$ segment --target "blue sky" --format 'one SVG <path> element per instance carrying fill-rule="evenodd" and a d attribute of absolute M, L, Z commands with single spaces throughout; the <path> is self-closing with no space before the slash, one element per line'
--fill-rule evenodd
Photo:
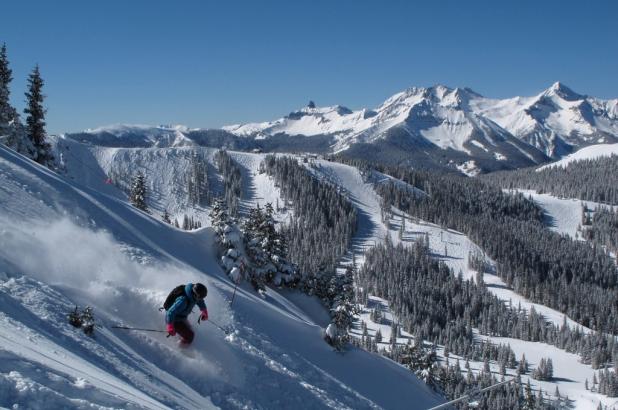
<path fill-rule="evenodd" d="M 80 130 L 114 123 L 183 124 L 193 127 L 216 127 L 234 123 L 275 119 L 313 100 L 319 105 L 343 104 L 351 108 L 375 107 L 387 97 L 410 86 L 428 86 L 439 83 L 451 86 L 467 86 L 486 96 L 497 97 L 535 94 L 559 80 L 581 93 L 607 98 L 618 98 L 618 1 L 599 1 L 379 1 L 221 1 L 199 0 L 175 1 L 142 0 L 68 1 L 13 1 L 4 3 L 0 42 L 6 42 L 13 73 L 12 100 L 21 111 L 27 76 L 37 62 L 46 82 L 49 133 Z"/>

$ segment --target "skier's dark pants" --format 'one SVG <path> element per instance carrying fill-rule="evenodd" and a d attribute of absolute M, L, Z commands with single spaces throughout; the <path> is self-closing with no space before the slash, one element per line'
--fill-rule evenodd
<path fill-rule="evenodd" d="M 194 337 L 194 333 L 190 325 L 187 320 L 182 320 L 180 321 L 176 321 L 172 324 L 174 324 L 174 328 L 181 338 L 181 343 L 189 344 L 193 342 Z"/>

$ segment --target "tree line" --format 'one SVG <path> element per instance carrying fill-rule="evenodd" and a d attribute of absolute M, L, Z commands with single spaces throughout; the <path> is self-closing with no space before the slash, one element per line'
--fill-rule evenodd
<path fill-rule="evenodd" d="M 594 211 L 589 209 L 584 205 L 582 208 L 582 222 L 579 228 L 582 238 L 589 241 L 614 253 L 618 253 L 618 209 L 614 210 L 603 206 L 598 206 Z"/>
<path fill-rule="evenodd" d="M 541 193 L 547 193 L 558 196 L 618 205 L 618 187 L 615 182 L 615 178 L 618 174 L 618 155 L 593 159 L 588 159 L 571 162 L 565 166 L 550 166 L 542 169 L 528 168 L 512 171 L 502 171 L 483 175 L 481 179 L 495 186 L 507 189 L 531 189 Z"/>
<path fill-rule="evenodd" d="M 224 188 L 224 198 L 227 206 L 227 210 L 232 217 L 238 216 L 239 207 L 239 203 L 241 195 L 242 181 L 242 175 L 239 167 L 238 166 L 225 150 L 218 150 L 214 157 L 219 171 L 223 178 Z"/>
<path fill-rule="evenodd" d="M 498 382 L 489 365 L 491 360 L 499 365 L 498 375 L 503 381 L 509 368 L 516 372 L 516 381 L 507 387 L 498 389 L 481 397 L 482 408 L 492 409 L 515 408 L 551 408 L 560 402 L 566 403 L 568 399 L 556 394 L 551 398 L 540 390 L 534 395 L 529 384 L 523 389 L 520 376 L 530 372 L 524 355 L 518 361 L 509 345 L 496 345 L 488 341 L 477 341 L 472 328 L 479 328 L 480 334 L 521 338 L 525 340 L 543 340 L 547 322 L 533 310 L 527 315 L 524 311 L 507 306 L 484 287 L 455 275 L 444 263 L 433 258 L 426 243 L 418 241 L 411 247 L 395 245 L 387 239 L 385 243 L 377 245 L 366 254 L 366 263 L 359 269 L 356 282 L 360 289 L 362 303 L 368 293 L 387 299 L 399 323 L 391 323 L 390 349 L 377 348 L 382 339 L 380 331 L 372 338 L 363 325 L 362 335 L 353 343 L 368 350 L 378 352 L 406 366 L 430 386 L 446 395 L 450 399 L 461 397 L 472 389 L 487 387 Z M 544 358 L 530 375 L 539 380 L 551 380 L 553 376 L 552 360 Z M 400 327 L 412 334 L 414 339 L 403 345 L 395 343 Z M 482 369 L 476 376 L 470 369 L 469 360 L 484 362 Z M 465 369 L 460 368 L 459 358 L 453 365 L 448 362 L 452 352 L 465 358 Z M 444 345 L 445 366 L 437 361 L 436 348 L 438 344 Z M 372 314 L 372 319 L 380 323 L 379 315 Z M 467 403 L 460 403 L 456 408 L 467 408 Z"/>
<path fill-rule="evenodd" d="M 288 238 L 290 259 L 296 263 L 301 274 L 307 283 L 327 272 L 335 272 L 341 258 L 347 252 L 356 229 L 357 217 L 355 208 L 335 187 L 312 176 L 310 172 L 293 158 L 268 155 L 264 161 L 265 172 L 272 176 L 281 189 L 282 197 L 293 204 L 294 211 L 289 221 L 282 229 L 283 234 Z"/>
<path fill-rule="evenodd" d="M 463 232 L 486 252 L 496 263 L 496 273 L 518 293 L 534 301 L 561 311 L 583 325 L 595 330 L 618 333 L 618 307 L 614 302 L 618 294 L 618 281 L 616 264 L 605 252 L 580 241 L 576 241 L 547 229 L 542 222 L 542 210 L 521 194 L 506 194 L 500 189 L 479 180 L 448 175 L 430 174 L 412 170 L 405 170 L 398 173 L 406 183 L 415 183 L 429 195 L 415 195 L 393 183 L 377 187 L 386 207 L 395 206 L 413 216 Z"/>

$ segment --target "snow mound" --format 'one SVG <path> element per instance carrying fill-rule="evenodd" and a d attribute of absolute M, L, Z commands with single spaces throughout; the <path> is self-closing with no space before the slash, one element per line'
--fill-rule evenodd
<path fill-rule="evenodd" d="M 614 156 L 618 156 L 618 144 L 599 144 L 586 147 L 579 150 L 572 154 L 571 154 L 560 160 L 538 168 L 537 171 L 553 167 L 559 167 L 566 168 L 570 163 L 583 160 L 589 160 L 606 157 Z"/>

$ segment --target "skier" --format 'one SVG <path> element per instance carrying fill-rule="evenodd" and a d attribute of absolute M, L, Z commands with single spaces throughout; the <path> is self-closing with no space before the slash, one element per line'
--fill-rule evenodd
<path fill-rule="evenodd" d="M 189 284 L 177 286 L 169 295 L 164 304 L 166 312 L 165 318 L 166 322 L 166 329 L 169 336 L 174 336 L 177 332 L 181 338 L 181 344 L 187 346 L 192 343 L 194 337 L 194 333 L 187 319 L 188 315 L 192 312 L 194 306 L 197 304 L 201 311 L 200 320 L 208 320 L 208 311 L 204 301 L 207 294 L 207 288 L 203 283 Z"/>

